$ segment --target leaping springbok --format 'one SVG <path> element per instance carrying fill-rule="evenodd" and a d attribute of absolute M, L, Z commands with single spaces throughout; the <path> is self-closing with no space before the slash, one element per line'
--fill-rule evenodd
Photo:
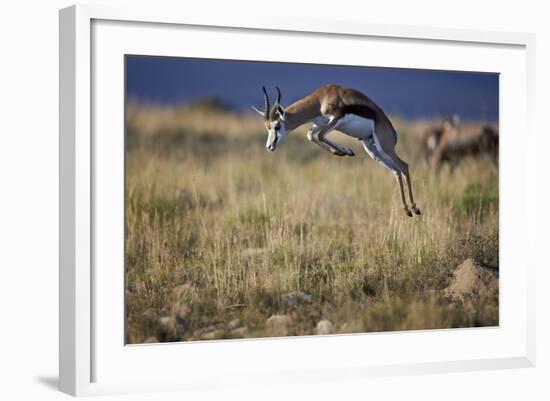
<path fill-rule="evenodd" d="M 298 127 L 309 122 L 313 123 L 307 134 L 307 138 L 335 156 L 354 156 L 354 152 L 350 149 L 330 141 L 327 136 L 332 130 L 337 130 L 349 136 L 359 139 L 369 156 L 394 173 L 398 182 L 403 208 L 408 216 L 413 217 L 412 213 L 421 214 L 414 200 L 408 165 L 398 157 L 395 151 L 395 147 L 397 140 L 397 134 L 389 119 L 381 108 L 365 95 L 355 89 L 345 88 L 335 85 L 327 85 L 319 88 L 307 96 L 290 105 L 286 109 L 280 104 L 281 98 L 281 93 L 278 87 L 276 101 L 272 108 L 265 87 L 262 87 L 264 98 L 264 108 L 263 112 L 252 106 L 254 110 L 264 117 L 266 127 L 268 134 L 266 149 L 272 152 L 281 145 L 289 133 Z M 411 206 L 407 205 L 404 192 L 402 174 L 406 178 Z"/>

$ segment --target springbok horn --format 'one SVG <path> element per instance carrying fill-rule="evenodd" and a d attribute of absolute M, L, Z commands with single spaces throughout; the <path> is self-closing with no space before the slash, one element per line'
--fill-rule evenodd
<path fill-rule="evenodd" d="M 265 86 L 262 86 L 262 89 L 264 97 L 264 117 L 266 121 L 269 119 L 270 107 L 269 100 Z"/>
<path fill-rule="evenodd" d="M 277 94 L 276 100 L 274 105 L 273 106 L 270 113 L 270 118 L 273 120 L 275 118 L 275 114 L 278 110 L 280 108 L 281 92 L 278 86 L 276 86 Z"/>

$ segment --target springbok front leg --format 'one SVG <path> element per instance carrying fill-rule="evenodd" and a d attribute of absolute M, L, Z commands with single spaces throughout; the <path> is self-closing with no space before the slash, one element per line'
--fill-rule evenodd
<path fill-rule="evenodd" d="M 321 127 L 314 124 L 310 129 L 307 134 L 307 139 L 319 145 L 323 149 L 329 152 L 334 155 L 339 156 L 346 156 L 347 153 L 333 146 L 325 141 L 321 141 L 318 137 L 319 133 L 323 131 L 327 127 Z M 333 127 L 329 128 L 329 132 L 335 128 Z"/>
<path fill-rule="evenodd" d="M 341 156 L 345 156 L 345 154 L 340 152 L 336 149 L 330 146 L 330 145 L 320 141 L 317 137 L 318 133 L 320 132 L 322 128 L 314 124 L 309 130 L 307 134 L 307 136 L 308 140 L 316 144 L 322 148 L 324 150 L 329 152 L 334 155 Z"/>
<path fill-rule="evenodd" d="M 320 141 L 327 144 L 332 147 L 339 151 L 340 153 L 344 153 L 344 155 L 351 156 L 355 156 L 355 155 L 352 149 L 345 147 L 342 146 L 333 142 L 326 138 L 326 136 L 333 130 L 329 130 L 331 131 L 325 132 L 321 131 L 318 135 Z"/>
<path fill-rule="evenodd" d="M 317 136 L 319 141 L 326 144 L 337 151 L 335 155 L 341 156 L 344 155 L 351 156 L 355 156 L 353 151 L 351 149 L 344 147 L 329 140 L 326 137 L 328 134 L 338 127 L 338 123 L 342 117 L 337 117 L 333 115 L 329 119 L 327 125 L 322 127 L 318 132 Z"/>

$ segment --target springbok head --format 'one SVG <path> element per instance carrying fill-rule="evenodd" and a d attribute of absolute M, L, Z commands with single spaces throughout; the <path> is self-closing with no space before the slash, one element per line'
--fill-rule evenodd
<path fill-rule="evenodd" d="M 262 88 L 264 99 L 264 110 L 262 111 L 253 106 L 252 107 L 255 111 L 264 117 L 264 124 L 268 132 L 268 136 L 266 144 L 267 150 L 272 152 L 276 150 L 277 146 L 281 145 L 288 134 L 287 130 L 285 128 L 285 109 L 280 105 L 281 95 L 280 89 L 276 86 L 277 94 L 276 102 L 271 109 L 270 106 L 270 101 L 265 87 Z"/>
<path fill-rule="evenodd" d="M 443 123 L 443 127 L 446 129 L 457 129 L 460 124 L 460 116 L 455 113 L 450 116 L 444 119 Z"/>

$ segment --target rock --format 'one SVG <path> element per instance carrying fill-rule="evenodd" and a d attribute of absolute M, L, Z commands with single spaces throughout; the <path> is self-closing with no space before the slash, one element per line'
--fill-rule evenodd
<path fill-rule="evenodd" d="M 283 305 L 288 308 L 296 308 L 306 304 L 310 304 L 312 301 L 312 297 L 311 293 L 304 291 L 295 291 L 283 295 L 282 298 Z"/>
<path fill-rule="evenodd" d="M 159 343 L 159 341 L 156 337 L 150 336 L 152 337 L 148 337 L 143 343 Z"/>
<path fill-rule="evenodd" d="M 157 333 L 159 337 L 163 339 L 163 341 L 176 341 L 176 339 L 181 338 L 185 331 L 180 329 L 175 317 L 175 316 L 171 315 L 169 316 L 165 316 L 161 317 L 158 321 L 160 327 Z"/>
<path fill-rule="evenodd" d="M 498 295 L 499 287 L 498 271 L 481 265 L 477 263 L 472 259 L 467 259 L 455 270 L 452 281 L 449 285 L 443 292 L 445 296 L 455 300 L 459 300 L 463 301 L 469 298 L 486 298 Z"/>
<path fill-rule="evenodd" d="M 232 330 L 238 328 L 240 325 L 240 320 L 238 319 L 234 319 L 229 322 L 227 326 L 229 330 Z"/>
<path fill-rule="evenodd" d="M 316 327 L 316 333 L 319 335 L 323 335 L 332 334 L 334 331 L 334 325 L 328 320 L 324 319 L 320 321 L 319 321 Z"/>
<path fill-rule="evenodd" d="M 143 318 L 149 321 L 156 321 L 158 318 L 158 311 L 154 308 L 149 308 L 142 314 Z"/>
<path fill-rule="evenodd" d="M 288 335 L 292 325 L 292 318 L 287 315 L 273 315 L 267 319 L 265 325 L 266 330 L 268 331 L 270 335 L 279 336 L 286 336 Z"/>
<path fill-rule="evenodd" d="M 179 338 L 184 335 L 188 328 L 188 323 L 186 319 L 181 316 L 177 315 L 171 315 L 159 318 L 159 323 L 162 329 L 162 332 L 166 334 L 169 338 Z"/>
<path fill-rule="evenodd" d="M 197 340 L 210 340 L 218 338 L 220 338 L 222 334 L 222 331 L 217 329 L 215 325 L 209 325 L 209 326 L 202 328 L 198 329 L 193 332 L 192 339 Z"/>
<path fill-rule="evenodd" d="M 175 318 L 172 316 L 164 316 L 159 319 L 159 322 L 162 327 L 167 330 L 171 330 L 173 327 L 175 323 Z"/>
<path fill-rule="evenodd" d="M 237 328 L 231 330 L 229 334 L 231 338 L 243 338 L 247 336 L 248 334 L 248 328 L 245 326 Z"/>
<path fill-rule="evenodd" d="M 199 337 L 200 340 L 211 340 L 218 339 L 222 337 L 222 331 L 218 330 L 214 330 L 201 334 Z"/>

